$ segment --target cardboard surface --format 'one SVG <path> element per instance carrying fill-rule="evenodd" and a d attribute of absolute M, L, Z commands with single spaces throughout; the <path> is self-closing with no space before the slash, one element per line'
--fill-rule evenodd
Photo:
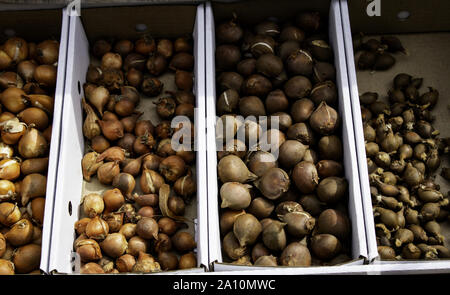
<path fill-rule="evenodd" d="M 299 11 L 317 6 L 322 13 L 326 4 L 325 17 L 328 20 L 330 43 L 334 50 L 339 98 L 339 111 L 342 117 L 342 138 L 344 145 L 344 162 L 346 177 L 349 181 L 349 214 L 352 224 L 352 257 L 357 262 L 349 262 L 362 264 L 364 260 L 358 258 L 367 256 L 366 239 L 364 229 L 364 224 L 360 194 L 355 142 L 354 139 L 350 99 L 348 87 L 346 64 L 342 34 L 339 5 L 339 1 L 331 1 L 331 7 L 327 1 L 319 1 L 313 3 L 297 2 L 294 10 L 283 1 L 278 5 L 269 5 L 267 1 L 263 1 L 260 6 L 250 6 L 251 0 L 244 3 L 226 4 L 219 4 L 215 3 L 206 5 L 206 58 L 207 88 L 208 162 L 208 194 L 210 251 L 210 262 L 214 267 L 214 271 L 223 270 L 237 270 L 252 269 L 258 273 L 261 268 L 240 266 L 224 263 L 221 250 L 221 240 L 219 230 L 219 223 L 217 169 L 217 156 L 215 150 L 215 103 L 216 99 L 215 80 L 215 66 L 214 55 L 215 49 L 214 22 L 226 16 L 229 18 L 233 11 L 237 11 L 241 22 L 259 21 L 270 15 L 274 16 L 284 11 L 283 18 L 287 18 L 286 15 L 297 13 Z M 328 273 L 328 267 L 295 268 L 281 267 L 285 273 Z M 260 13 L 256 14 L 250 7 L 255 9 Z M 245 4 L 248 10 L 242 9 Z M 328 9 L 330 14 L 328 19 Z"/>
<path fill-rule="evenodd" d="M 169 5 L 158 5 L 156 6 L 135 6 L 115 7 L 93 8 L 85 8 L 81 9 L 81 18 L 85 27 L 89 28 L 86 33 L 90 42 L 94 42 L 97 39 L 103 37 L 114 37 L 117 41 L 123 38 L 136 39 L 145 34 L 147 34 L 154 38 L 174 38 L 185 35 L 192 38 L 196 16 L 196 5 L 173 6 Z M 135 30 L 136 24 L 146 24 L 147 30 L 143 32 L 139 32 Z"/>
<path fill-rule="evenodd" d="M 76 273 L 78 269 L 74 268 L 73 243 L 75 235 L 73 226 L 76 221 L 83 217 L 79 208 L 82 196 L 92 192 L 100 193 L 112 187 L 101 185 L 94 176 L 90 183 L 83 180 L 81 169 L 81 160 L 87 149 L 82 132 L 83 114 L 81 107 L 81 99 L 83 95 L 82 86 L 85 82 L 87 69 L 90 63 L 99 62 L 90 58 L 88 38 L 85 34 L 90 28 L 83 25 L 79 17 L 73 16 L 70 20 L 69 49 L 68 56 L 68 76 L 66 80 L 66 86 L 64 112 L 64 118 L 61 142 L 60 168 L 58 178 L 55 207 L 54 226 L 50 259 L 49 271 L 60 273 Z M 205 182 L 206 164 L 204 152 L 197 160 L 197 164 L 191 167 L 197 179 L 198 194 L 186 208 L 186 217 L 192 222 L 188 222 L 188 231 L 195 235 L 197 246 L 197 257 L 199 268 L 188 270 L 188 272 L 203 272 L 208 260 L 207 228 L 205 215 L 206 211 L 206 188 Z M 194 17 L 195 25 L 194 37 L 203 41 L 194 43 L 194 54 L 196 59 L 194 89 L 197 101 L 196 131 L 199 135 L 197 145 L 202 145 L 201 150 L 205 150 L 205 140 L 204 79 L 204 69 L 203 54 L 204 50 L 203 23 L 203 4 L 198 7 L 199 12 Z M 160 120 L 156 113 L 154 102 L 160 97 L 166 95 L 164 93 L 157 98 L 147 98 L 141 95 L 141 102 L 137 109 L 145 113 L 139 119 L 149 119 L 156 126 Z M 164 85 L 164 90 L 176 90 L 173 72 L 160 77 Z M 138 177 L 135 192 L 140 192 Z M 196 173 L 197 168 L 200 172 Z"/>
<path fill-rule="evenodd" d="M 12 30 L 16 36 L 20 36 L 30 42 L 39 42 L 46 39 L 52 39 L 59 40 L 61 36 L 62 14 L 62 9 L 57 9 L 33 11 L 5 11 L 6 7 L 0 5 L 0 42 L 4 42 L 9 36 L 8 31 Z"/>
<path fill-rule="evenodd" d="M 282 21 L 285 20 L 294 18 L 299 11 L 304 10 L 318 11 L 324 21 L 328 20 L 328 14 L 331 0 L 311 1 L 295 1 L 295 5 L 292 0 L 280 0 L 276 1 L 276 5 L 273 0 L 246 0 L 244 1 L 236 1 L 233 3 L 225 3 L 213 2 L 212 7 L 214 11 L 216 22 L 220 23 L 221 22 L 229 19 L 233 12 L 236 12 L 240 22 L 244 24 L 254 24 L 262 21 L 270 17 L 276 18 Z"/>
<path fill-rule="evenodd" d="M 347 1 L 341 0 L 341 6 L 344 22 L 344 29 L 352 102 L 354 106 L 354 118 L 358 119 L 354 124 L 357 141 L 358 158 L 360 169 L 361 185 L 365 216 L 368 245 L 369 261 L 373 263 L 380 264 L 381 270 L 397 271 L 406 273 L 414 271 L 419 272 L 424 271 L 429 273 L 450 272 L 450 261 L 445 259 L 430 261 L 419 260 L 415 261 L 384 261 L 374 260 L 378 257 L 370 192 L 368 178 L 364 143 L 359 105 L 359 95 L 367 91 L 378 92 L 382 101 L 387 101 L 387 92 L 392 86 L 392 80 L 396 74 L 404 72 L 416 77 L 424 78 L 423 85 L 419 90 L 420 94 L 426 92 L 428 85 L 439 90 L 440 98 L 432 113 L 436 116 L 433 126 L 441 132 L 440 137 L 450 137 L 450 113 L 449 104 L 450 86 L 447 78 L 450 71 L 450 65 L 448 49 L 450 45 L 450 33 L 438 33 L 402 34 L 395 35 L 401 40 L 409 55 L 395 54 L 396 64 L 387 71 L 379 71 L 373 72 L 356 70 L 354 65 L 358 55 L 354 56 L 352 47 L 350 25 L 345 23 L 347 11 Z M 450 226 L 447 221 L 441 224 L 442 233 L 445 237 L 445 245 L 448 246 L 450 241 Z M 450 189 L 449 182 L 437 175 L 435 180 L 441 187 L 441 191 L 445 195 Z M 441 166 L 435 173 L 439 174 L 442 167 L 449 167 L 449 161 L 448 156 L 443 156 Z M 379 36 L 370 34 L 367 38 Z M 351 21 L 356 17 L 350 16 Z M 359 110 L 359 119 L 356 114 Z M 442 23 L 443 29 L 446 23 Z"/>

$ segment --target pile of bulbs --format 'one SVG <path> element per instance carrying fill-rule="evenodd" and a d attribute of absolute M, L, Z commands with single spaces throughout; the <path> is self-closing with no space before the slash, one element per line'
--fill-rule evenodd
<path fill-rule="evenodd" d="M 343 148 L 341 140 L 341 119 L 337 110 L 338 99 L 333 61 L 333 54 L 319 14 L 315 12 L 301 12 L 293 22 L 281 23 L 273 21 L 264 21 L 251 28 L 245 28 L 239 24 L 236 17 L 217 26 L 216 66 L 218 70 L 217 87 L 218 92 L 217 113 L 221 115 L 217 126 L 218 138 L 231 136 L 224 144 L 224 150 L 218 152 L 218 169 L 220 192 L 220 227 L 224 257 L 233 264 L 263 266 L 302 266 L 335 264 L 350 260 L 351 237 L 350 222 L 347 211 L 348 183 L 344 176 L 343 157 Z M 262 128 L 274 118 L 278 118 L 279 128 L 272 127 Z M 271 150 L 263 150 L 262 143 L 274 143 Z M 256 135 L 256 148 L 251 142 Z M 272 152 L 278 150 L 278 158 Z M 239 134 L 245 134 L 244 138 L 239 138 Z"/>
<path fill-rule="evenodd" d="M 393 54 L 400 52 L 404 54 L 408 54 L 406 50 L 399 39 L 395 36 L 382 36 L 379 40 L 372 38 L 364 42 L 361 35 L 361 38 L 355 38 L 353 46 L 355 52 L 361 51 L 357 63 L 358 70 L 374 70 L 383 71 L 388 70 L 394 66 L 396 62 L 396 60 Z"/>
<path fill-rule="evenodd" d="M 450 251 L 444 245 L 444 237 L 441 233 L 440 224 L 448 219 L 450 206 L 448 197 L 439 191 L 440 187 L 435 181 L 435 175 L 441 163 L 441 154 L 448 153 L 449 139 L 438 138 L 439 132 L 432 125 L 434 118 L 431 112 L 439 99 L 439 92 L 432 88 L 422 94 L 418 93 L 424 79 L 414 78 L 404 72 L 393 77 L 393 88 L 388 91 L 389 104 L 379 100 L 376 92 L 366 92 L 360 96 L 367 161 L 376 228 L 376 232 L 379 256 L 383 259 L 427 259 L 450 258 Z"/>
<path fill-rule="evenodd" d="M 1 90 L 0 99 L 1 106 L 0 121 L 1 138 L 0 149 L 0 274 L 29 273 L 40 273 L 41 240 L 44 215 L 49 150 L 51 138 L 58 55 L 59 51 L 59 43 L 54 40 L 47 40 L 37 44 L 30 42 L 18 37 L 12 37 L 0 46 L 0 86 Z"/>
<path fill-rule="evenodd" d="M 197 267 L 194 236 L 186 230 L 185 205 L 196 195 L 196 180 L 189 166 L 195 164 L 195 153 L 192 147 L 188 150 L 174 150 L 171 137 L 179 129 L 171 127 L 171 120 L 176 116 L 186 116 L 190 122 L 192 144 L 195 97 L 192 92 L 194 60 L 191 42 L 185 38 L 179 38 L 174 41 L 166 39 L 155 40 L 146 36 L 134 41 L 120 40 L 112 44 L 105 40 L 99 40 L 93 45 L 92 55 L 101 60 L 99 67 L 92 63 L 87 72 L 87 82 L 84 86 L 85 98 L 82 102 L 86 115 L 83 126 L 83 132 L 90 150 L 84 156 L 81 163 L 84 179 L 89 182 L 95 176 L 105 189 L 102 194 L 92 193 L 85 195 L 82 200 L 81 219 L 74 224 L 78 236 L 74 244 L 74 249 L 80 256 L 82 264 L 81 273 L 110 273 L 135 272 L 144 273 Z M 144 113 L 137 110 L 141 100 L 141 92 L 150 98 L 163 95 L 164 85 L 159 77 L 170 72 L 178 90 L 174 92 L 166 91 L 167 95 L 154 102 L 159 119 L 156 127 L 152 121 L 139 119 L 147 111 L 143 106 Z M 138 181 L 140 189 L 136 186 Z"/>

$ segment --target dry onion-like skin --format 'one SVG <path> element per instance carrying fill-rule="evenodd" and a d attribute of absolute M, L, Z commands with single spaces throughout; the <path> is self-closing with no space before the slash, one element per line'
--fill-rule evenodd
<path fill-rule="evenodd" d="M 167 184 L 163 184 L 159 190 L 159 206 L 161 211 L 163 215 L 179 221 L 186 221 L 186 218 L 182 216 L 178 216 L 173 213 L 169 208 L 168 206 L 168 202 L 170 194 L 170 186 Z"/>

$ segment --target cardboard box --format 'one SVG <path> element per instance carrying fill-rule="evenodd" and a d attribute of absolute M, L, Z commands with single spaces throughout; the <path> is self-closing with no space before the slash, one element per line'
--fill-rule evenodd
<path fill-rule="evenodd" d="M 340 12 L 339 1 L 326 1 L 302 2 L 276 1 L 244 1 L 246 2 L 229 4 L 219 3 L 206 3 L 206 59 L 207 129 L 208 187 L 209 261 L 214 271 L 245 271 L 250 270 L 253 274 L 260 273 L 265 270 L 281 272 L 285 274 L 326 274 L 338 270 L 344 272 L 350 264 L 362 264 L 367 256 L 367 248 L 361 199 L 354 133 L 347 77 L 347 70 Z M 241 22 L 250 23 L 255 23 L 263 20 L 270 16 L 282 19 L 289 19 L 301 10 L 317 10 L 318 12 L 329 17 L 329 32 L 330 44 L 334 51 L 335 63 L 337 75 L 336 81 L 339 95 L 339 110 L 342 120 L 342 138 L 344 149 L 344 159 L 345 175 L 349 183 L 349 213 L 352 225 L 352 261 L 345 265 L 326 267 L 252 267 L 235 265 L 223 262 L 221 247 L 221 240 L 219 228 L 219 217 L 217 165 L 216 145 L 215 138 L 216 110 L 215 44 L 214 25 L 229 18 L 235 10 Z"/>
<path fill-rule="evenodd" d="M 19 36 L 31 42 L 41 42 L 48 39 L 55 39 L 60 41 L 57 75 L 57 81 L 55 89 L 51 142 L 50 143 L 45 207 L 43 228 L 42 230 L 41 261 L 40 268 L 42 272 L 47 272 L 47 266 L 48 262 L 54 199 L 54 195 L 59 154 L 59 143 L 60 135 L 64 85 L 65 78 L 68 24 L 68 16 L 65 10 L 58 9 L 38 10 L 21 10 L 22 7 L 10 7 L 7 5 L 0 5 L 0 26 L 2 30 L 0 33 L 0 38 L 2 43 L 12 36 Z"/>
<path fill-rule="evenodd" d="M 196 234 L 198 268 L 184 271 L 166 272 L 171 274 L 178 273 L 203 272 L 208 263 L 208 253 L 206 197 L 206 152 L 205 118 L 204 53 L 204 5 L 196 5 L 174 6 L 162 5 L 160 6 L 146 6 L 91 8 L 81 9 L 81 16 L 70 16 L 70 21 L 67 60 L 67 74 L 65 86 L 60 158 L 58 169 L 55 204 L 48 270 L 51 273 L 73 274 L 78 272 L 73 246 L 75 236 L 74 225 L 80 215 L 79 207 L 82 196 L 90 192 L 102 192 L 110 187 L 100 186 L 96 179 L 88 183 L 83 180 L 81 168 L 81 160 L 85 152 L 85 141 L 82 133 L 83 115 L 81 100 L 88 67 L 92 60 L 89 53 L 89 44 L 102 37 L 113 37 L 117 40 L 124 38 L 135 40 L 143 35 L 134 28 L 146 26 L 146 33 L 155 38 L 173 38 L 185 35 L 192 35 L 194 40 L 195 74 L 194 92 L 196 96 L 196 112 L 195 131 L 197 135 L 197 149 L 195 173 L 197 180 L 197 196 L 187 208 L 187 214 L 193 221 L 189 226 L 189 231 Z M 139 119 L 149 119 L 155 125 L 160 121 L 155 112 L 155 102 L 157 98 L 142 98 L 138 110 L 145 110 L 145 114 Z M 165 84 L 164 90 L 174 90 L 173 74 L 164 74 L 161 78 Z"/>
<path fill-rule="evenodd" d="M 426 3 L 419 1 L 412 1 L 405 3 L 397 1 L 383 2 L 380 16 L 369 17 L 366 13 L 367 3 L 342 0 L 340 2 L 344 33 L 350 94 L 353 114 L 357 153 L 361 185 L 361 192 L 365 218 L 368 251 L 368 262 L 380 265 L 381 274 L 386 270 L 407 273 L 425 273 L 450 272 L 450 263 L 449 259 L 409 261 L 381 261 L 378 256 L 373 212 L 368 175 L 359 99 L 359 94 L 370 91 L 379 93 L 381 100 L 386 101 L 387 92 L 392 86 L 392 79 L 399 73 L 407 73 L 415 77 L 424 77 L 422 88 L 418 91 L 422 94 L 431 86 L 439 91 L 439 100 L 432 113 L 436 116 L 433 126 L 440 131 L 440 137 L 450 137 L 450 116 L 448 108 L 450 92 L 448 81 L 450 62 L 448 51 L 450 44 L 450 24 L 445 12 L 449 10 L 448 3 L 444 1 L 430 1 Z M 366 39 L 384 34 L 397 36 L 408 51 L 408 56 L 400 53 L 394 55 L 397 63 L 390 69 L 386 71 L 360 71 L 355 69 L 355 54 L 352 43 L 352 35 L 360 32 L 366 34 Z M 437 175 L 436 181 L 441 187 L 441 192 L 445 195 L 450 188 L 448 181 Z M 441 224 L 442 232 L 445 237 L 445 245 L 448 246 L 450 241 L 450 228 L 448 223 Z M 446 156 L 442 158 L 441 166 L 434 174 L 439 174 L 442 167 L 449 167 L 449 160 Z M 409 12 L 409 18 L 403 20 L 398 17 L 401 11 Z"/>

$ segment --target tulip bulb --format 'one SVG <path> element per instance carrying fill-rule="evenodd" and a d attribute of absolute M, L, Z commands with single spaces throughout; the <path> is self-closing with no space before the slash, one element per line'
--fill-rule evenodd
<path fill-rule="evenodd" d="M 26 131 L 27 124 L 20 122 L 18 118 L 16 117 L 15 117 L 11 119 L 4 121 L 0 123 L 1 131 L 1 138 L 3 142 L 2 144 L 7 144 L 12 145 L 17 143 Z M 11 151 L 7 150 L 6 153 L 10 152 Z"/>
<path fill-rule="evenodd" d="M 109 227 L 106 221 L 99 217 L 100 216 L 96 216 L 90 220 L 86 227 L 85 232 L 87 236 L 91 239 L 98 240 L 104 240 L 108 234 L 109 232 Z"/>
<path fill-rule="evenodd" d="M 126 238 L 125 240 L 125 236 L 120 233 L 111 233 L 113 234 L 108 234 L 104 240 L 100 243 L 100 245 L 102 249 L 108 256 L 113 258 L 117 258 L 124 254 L 128 247 L 128 244 Z"/>
<path fill-rule="evenodd" d="M 98 157 L 96 161 L 99 162 L 103 161 L 104 160 L 108 162 L 109 161 L 115 161 L 122 162 L 125 158 L 125 150 L 119 147 L 115 146 L 107 149 Z"/>
<path fill-rule="evenodd" d="M 20 176 L 20 165 L 21 167 L 19 160 L 21 159 L 5 159 L 0 161 L 0 177 L 1 179 L 10 180 L 14 180 Z"/>
<path fill-rule="evenodd" d="M 0 101 L 5 108 L 10 112 L 14 113 L 18 113 L 26 108 L 27 101 L 22 97 L 26 95 L 26 94 L 22 89 L 13 87 L 10 87 L 3 91 L 2 95 L 0 97 Z"/>
<path fill-rule="evenodd" d="M 28 220 L 26 219 L 22 219 L 13 225 L 11 229 L 5 234 L 5 237 L 8 242 L 9 243 L 14 246 L 21 246 L 30 243 L 32 239 L 33 235 L 33 227 L 32 223 Z"/>
<path fill-rule="evenodd" d="M 0 223 L 3 225 L 8 227 L 14 224 L 19 221 L 22 215 L 17 204 L 15 204 L 8 202 L 2 202 L 4 203 L 0 203 Z"/>
<path fill-rule="evenodd" d="M 111 184 L 115 176 L 119 174 L 120 172 L 120 168 L 118 164 L 118 162 L 108 162 L 103 164 L 98 168 L 97 173 L 97 177 L 100 182 L 100 183 L 109 185 L 110 184 Z"/>
<path fill-rule="evenodd" d="M 97 161 L 99 154 L 95 152 L 92 152 L 85 154 L 82 160 L 82 168 L 83 176 L 86 181 L 90 182 L 91 176 L 97 173 L 98 168 L 103 165 L 103 161 L 97 162 Z"/>
<path fill-rule="evenodd" d="M 133 267 L 133 272 L 138 273 L 146 273 L 157 272 L 161 271 L 161 268 L 159 263 L 155 261 L 155 259 L 149 254 L 143 252 L 139 252 L 139 254 L 137 262 Z"/>
<path fill-rule="evenodd" d="M 154 193 L 158 193 L 161 186 L 165 183 L 163 177 L 155 171 L 148 169 L 144 168 L 144 169 L 140 178 L 140 184 L 142 191 L 146 194 Z"/>
<path fill-rule="evenodd" d="M 116 120 L 105 121 L 101 120 L 97 120 L 97 122 L 100 126 L 101 130 L 103 134 L 108 140 L 113 141 L 117 140 L 123 137 L 124 135 L 124 131 L 122 123 L 120 121 Z"/>
<path fill-rule="evenodd" d="M 92 193 L 83 197 L 83 202 L 82 200 L 83 206 L 83 210 L 86 215 L 92 218 L 102 213 L 105 207 L 105 205 L 103 199 L 99 194 Z"/>
<path fill-rule="evenodd" d="M 143 158 L 150 154 L 145 154 L 143 155 L 142 155 L 136 159 L 132 159 L 126 164 L 122 170 L 124 172 L 132 175 L 136 177 L 140 173 L 141 169 L 142 163 Z"/>
<path fill-rule="evenodd" d="M 91 239 L 83 239 L 75 243 L 75 248 L 76 252 L 80 255 L 80 258 L 82 262 L 96 261 L 102 258 L 102 255 L 101 250 L 99 245 L 95 240 Z"/>
<path fill-rule="evenodd" d="M 130 174 L 126 173 L 118 173 L 114 178 L 112 182 L 112 184 L 114 187 L 119 189 L 128 199 L 132 199 L 132 195 L 131 195 L 135 187 L 135 181 L 134 177 Z"/>
<path fill-rule="evenodd" d="M 103 112 L 104 106 L 108 103 L 110 96 L 109 92 L 106 88 L 102 86 L 99 86 L 96 88 L 91 92 L 89 94 L 87 97 L 90 103 L 97 109 L 99 113 L 103 116 Z"/>
<path fill-rule="evenodd" d="M 44 137 L 41 132 L 34 128 L 30 128 L 20 139 L 18 145 L 18 150 L 21 156 L 25 158 L 35 158 L 43 156 L 48 152 L 48 145 L 47 141 Z"/>
<path fill-rule="evenodd" d="M 82 101 L 83 107 L 87 115 L 85 120 L 83 124 L 83 133 L 86 138 L 91 139 L 101 134 L 101 129 L 99 124 L 96 122 L 100 121 L 92 107 L 88 104 L 86 102 L 83 98 Z"/>
<path fill-rule="evenodd" d="M 120 190 L 116 188 L 114 189 L 105 191 L 103 195 L 103 199 L 105 207 L 105 212 L 113 212 L 119 209 L 125 202 L 125 200 Z"/>
<path fill-rule="evenodd" d="M 0 159 L 11 158 L 13 156 L 13 152 L 14 152 L 13 148 L 6 144 L 2 142 L 0 142 Z"/>
<path fill-rule="evenodd" d="M 39 197 L 46 197 L 46 191 L 47 177 L 43 175 L 37 173 L 33 173 L 26 176 L 23 180 L 21 184 L 21 191 L 22 205 L 25 206 L 28 202 L 31 199 Z"/>
<path fill-rule="evenodd" d="M 28 101 L 29 104 L 34 107 L 41 109 L 47 113 L 51 114 L 53 113 L 54 105 L 54 98 L 50 96 L 42 94 L 30 94 L 28 95 L 24 95 L 21 97 Z"/>

